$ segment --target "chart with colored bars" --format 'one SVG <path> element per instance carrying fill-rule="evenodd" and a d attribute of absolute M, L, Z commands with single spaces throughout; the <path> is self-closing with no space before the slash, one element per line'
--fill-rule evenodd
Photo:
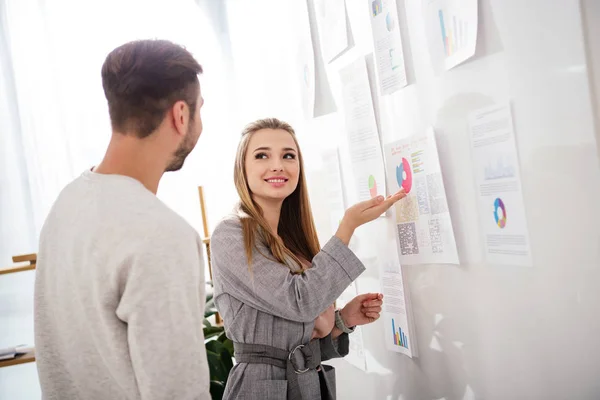
<path fill-rule="evenodd" d="M 375 0 L 371 2 L 373 18 L 374 17 L 375 17 L 382 12 L 382 0 Z"/>
<path fill-rule="evenodd" d="M 446 56 L 452 56 L 459 50 L 467 46 L 468 42 L 468 28 L 469 30 L 468 22 L 463 20 L 455 15 L 449 15 L 448 11 L 445 13 L 441 8 L 438 12 L 443 43 Z"/>
<path fill-rule="evenodd" d="M 401 327 L 398 327 L 396 330 L 395 321 L 393 317 L 392 319 L 392 326 L 394 345 L 402 347 L 408 349 L 408 339 L 404 333 Z"/>

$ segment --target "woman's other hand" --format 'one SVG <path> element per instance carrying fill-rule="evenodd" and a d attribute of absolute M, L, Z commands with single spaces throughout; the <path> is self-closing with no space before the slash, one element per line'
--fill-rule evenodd
<path fill-rule="evenodd" d="M 356 326 L 365 325 L 373 322 L 379 319 L 382 310 L 383 298 L 383 294 L 379 293 L 368 293 L 366 294 L 358 295 L 339 312 L 345 325 L 350 328 Z"/>

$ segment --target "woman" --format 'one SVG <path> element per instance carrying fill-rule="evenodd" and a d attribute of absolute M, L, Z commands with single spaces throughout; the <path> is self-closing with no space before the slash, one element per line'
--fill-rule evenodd
<path fill-rule="evenodd" d="M 347 210 L 336 233 L 320 251 L 308 198 L 301 154 L 292 127 L 276 119 L 264 119 L 250 124 L 243 132 L 236 159 L 234 178 L 240 201 L 235 213 L 218 224 L 211 238 L 211 252 L 216 306 L 223 317 L 228 337 L 234 342 L 237 363 L 230 373 L 224 399 L 335 399 L 335 377 L 333 368 L 319 363 L 329 358 L 340 357 L 348 353 L 348 334 L 354 326 L 375 321 L 381 310 L 381 294 L 358 296 L 339 312 L 334 312 L 332 304 L 339 296 L 366 268 L 346 245 L 357 227 L 376 218 L 405 195 L 402 191 L 385 199 L 381 197 L 357 204 Z"/>

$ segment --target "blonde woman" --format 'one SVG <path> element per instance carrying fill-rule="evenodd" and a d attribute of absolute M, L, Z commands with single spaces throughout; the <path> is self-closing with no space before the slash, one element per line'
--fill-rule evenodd
<path fill-rule="evenodd" d="M 236 212 L 222 221 L 216 228 L 211 239 L 211 251 L 216 305 L 224 320 L 227 335 L 234 342 L 236 363 L 230 374 L 223 399 L 335 399 L 335 375 L 332 367 L 320 363 L 325 360 L 348 354 L 348 335 L 355 326 L 372 322 L 380 316 L 382 295 L 376 294 L 359 295 L 342 310 L 334 311 L 332 305 L 339 296 L 366 268 L 347 246 L 354 231 L 357 227 L 376 218 L 405 195 L 402 191 L 386 198 L 379 197 L 355 205 L 347 210 L 336 233 L 321 250 L 319 244 L 308 198 L 301 152 L 291 125 L 276 119 L 263 119 L 248 125 L 242 135 L 235 163 L 234 180 L 240 199 Z"/>

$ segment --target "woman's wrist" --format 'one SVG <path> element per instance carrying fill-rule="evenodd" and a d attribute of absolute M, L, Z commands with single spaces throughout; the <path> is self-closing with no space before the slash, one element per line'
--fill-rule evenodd
<path fill-rule="evenodd" d="M 345 314 L 344 308 L 336 311 L 336 314 L 335 327 L 341 330 L 342 332 L 351 333 L 353 332 L 355 328 L 356 323 L 355 325 Z"/>
<path fill-rule="evenodd" d="M 349 243 L 351 238 L 354 233 L 355 227 L 351 224 L 344 218 L 340 223 L 340 224 L 335 235 L 337 237 L 338 237 L 347 247 Z"/>

